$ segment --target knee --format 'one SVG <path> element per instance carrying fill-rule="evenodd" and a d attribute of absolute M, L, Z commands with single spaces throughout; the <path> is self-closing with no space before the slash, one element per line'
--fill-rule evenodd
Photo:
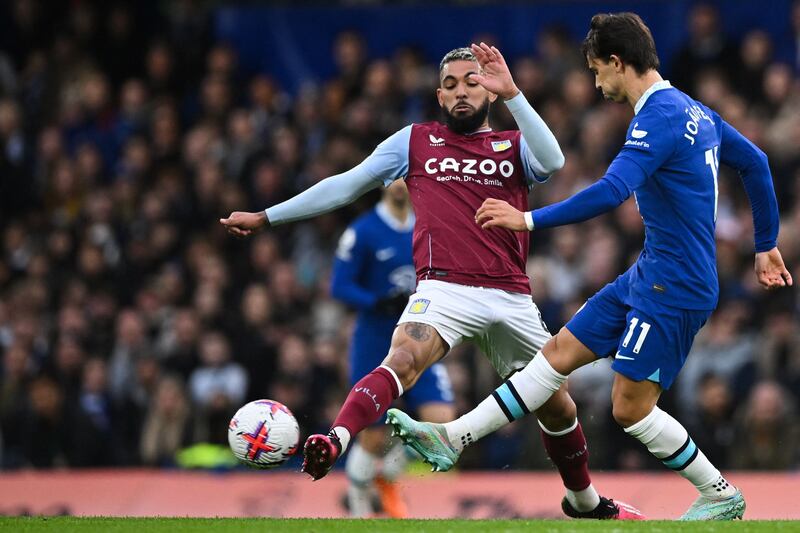
<path fill-rule="evenodd" d="M 403 346 L 392 348 L 392 349 L 383 364 L 389 367 L 394 371 L 401 383 L 404 389 L 411 387 L 415 383 L 420 371 L 417 367 L 417 361 L 414 353 Z"/>
<path fill-rule="evenodd" d="M 623 399 L 616 399 L 613 403 L 612 415 L 617 423 L 623 428 L 627 428 L 637 423 L 646 417 L 649 411 L 645 406 Z"/>
<path fill-rule="evenodd" d="M 562 328 L 558 333 L 550 338 L 545 344 L 542 349 L 543 354 L 552 368 L 557 372 L 563 375 L 569 375 L 572 371 L 594 359 L 593 354 L 578 341 L 566 328 Z"/>
<path fill-rule="evenodd" d="M 536 411 L 536 415 L 542 425 L 550 431 L 562 431 L 572 426 L 577 418 L 577 408 L 574 402 L 562 385 L 562 388 L 547 401 L 541 408 Z"/>

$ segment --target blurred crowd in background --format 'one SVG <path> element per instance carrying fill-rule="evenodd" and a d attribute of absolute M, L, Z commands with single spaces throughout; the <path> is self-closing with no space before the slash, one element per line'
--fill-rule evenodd
<path fill-rule="evenodd" d="M 199 442 L 226 444 L 228 418 L 245 401 L 269 396 L 291 407 L 306 434 L 326 430 L 347 392 L 346 366 L 353 313 L 328 296 L 329 274 L 337 239 L 351 219 L 378 200 L 378 191 L 337 212 L 237 240 L 225 233 L 217 220 L 235 210 L 258 210 L 280 202 L 324 178 L 357 165 L 382 139 L 408 123 L 439 119 L 436 97 L 438 57 L 424 57 L 415 47 L 399 48 L 391 57 L 374 58 L 358 33 L 341 33 L 329 54 L 339 75 L 290 95 L 267 75 L 242 73 L 234 49 L 213 39 L 211 10 L 189 0 L 164 3 L 164 10 L 114 2 L 11 0 L 0 8 L 0 459 L 3 468 L 171 466 L 177 450 Z M 663 399 L 714 463 L 724 468 L 787 469 L 800 465 L 800 328 L 796 290 L 763 293 L 753 276 L 753 240 L 750 206 L 735 173 L 721 171 L 717 232 L 721 298 L 718 310 L 700 333 L 681 377 Z M 721 32 L 717 10 L 698 4 L 686 22 L 690 36 L 683 51 L 662 66 L 664 77 L 717 111 L 769 155 L 782 219 L 780 247 L 796 280 L 800 281 L 800 66 L 775 59 L 798 56 L 756 28 L 736 42 Z M 531 193 L 531 207 L 559 201 L 599 178 L 621 146 L 632 112 L 630 107 L 603 102 L 570 34 L 554 26 L 532 40 L 529 55 L 508 58 L 517 84 L 556 134 L 566 155 L 566 167 Z M 628 267 L 642 247 L 643 227 L 632 199 L 614 212 L 583 224 L 535 234 L 529 264 L 534 296 L 551 331 L 557 331 L 589 296 Z M 605 360 L 579 371 L 569 382 L 588 436 L 594 469 L 660 468 L 636 442 L 625 437 L 610 417 L 611 370 Z M 511 425 L 467 450 L 462 468 L 548 468 L 533 419 Z M 461 413 L 483 398 L 497 383 L 481 354 L 467 344 L 446 357 Z M 504 105 L 494 105 L 491 120 L 495 129 L 515 128 Z M 800 43 L 800 4 L 792 14 L 795 44 Z"/>

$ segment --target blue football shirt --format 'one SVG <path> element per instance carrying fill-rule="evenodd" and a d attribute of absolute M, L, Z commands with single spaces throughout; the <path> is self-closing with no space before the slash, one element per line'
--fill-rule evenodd
<path fill-rule="evenodd" d="M 728 164 L 740 171 L 744 178 L 764 154 L 710 109 L 663 81 L 653 85 L 638 102 L 622 149 L 610 166 L 606 176 L 634 194 L 645 228 L 644 249 L 631 270 L 631 294 L 650 298 L 679 308 L 705 310 L 716 307 L 719 292 L 716 264 L 715 229 L 718 199 L 718 174 L 720 162 Z M 758 190 L 771 195 L 772 203 L 754 202 L 754 215 L 757 220 L 756 251 L 765 251 L 775 246 L 778 223 L 771 180 L 769 190 Z M 751 186 L 745 181 L 752 202 Z M 757 209 L 768 209 L 766 213 L 756 213 Z"/>
<path fill-rule="evenodd" d="M 399 316 L 382 314 L 375 311 L 375 306 L 379 299 L 397 292 L 413 293 L 416 285 L 416 275 L 412 260 L 412 234 L 415 220 L 413 214 L 402 224 L 391 216 L 382 204 L 356 219 L 341 236 L 337 250 L 331 281 L 331 295 L 358 310 L 352 347 L 357 357 L 360 352 L 370 357 L 386 353 Z"/>

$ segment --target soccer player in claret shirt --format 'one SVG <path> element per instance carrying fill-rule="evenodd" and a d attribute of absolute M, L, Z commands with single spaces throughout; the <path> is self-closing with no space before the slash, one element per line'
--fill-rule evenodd
<path fill-rule="evenodd" d="M 683 516 L 685 520 L 741 519 L 746 506 L 741 492 L 726 480 L 694 443 L 683 426 L 656 405 L 662 391 L 668 389 L 683 365 L 696 334 L 716 306 L 719 292 L 716 267 L 715 226 L 717 212 L 719 163 L 728 165 L 737 170 L 751 202 L 755 235 L 755 268 L 758 281 L 766 290 L 793 284 L 776 244 L 780 218 L 766 155 L 714 112 L 664 81 L 657 71 L 659 63 L 651 33 L 639 16 L 632 13 L 595 15 L 582 50 L 599 87 L 607 99 L 631 105 L 634 112 L 624 145 L 600 181 L 562 202 L 527 213 L 501 198 L 486 200 L 475 216 L 488 235 L 500 228 L 521 231 L 547 228 L 586 220 L 617 207 L 633 193 L 645 226 L 645 247 L 634 266 L 592 297 L 525 369 L 509 378 L 518 395 L 495 394 L 458 420 L 439 426 L 415 422 L 404 415 L 395 418 L 397 427 L 424 454 L 450 453 L 466 432 L 476 439 L 510 422 L 506 415 L 534 411 L 546 404 L 574 370 L 601 357 L 613 357 L 614 382 L 612 392 L 613 415 L 616 421 L 666 466 L 689 480 L 701 494 Z"/>
<path fill-rule="evenodd" d="M 324 477 L 357 433 L 383 416 L 393 401 L 415 384 L 421 373 L 463 340 L 475 340 L 501 377 L 506 378 L 525 366 L 551 337 L 531 297 L 530 282 L 525 270 L 529 245 L 528 234 L 502 229 L 486 232 L 475 221 L 475 212 L 487 198 L 499 198 L 520 210 L 526 209 L 528 190 L 561 167 L 564 159 L 555 137 L 517 88 L 501 53 L 495 48 L 482 44 L 450 51 L 441 61 L 437 97 L 446 121 L 409 125 L 382 142 L 364 162 L 347 172 L 326 179 L 293 198 L 258 213 L 235 212 L 221 222 L 233 235 L 247 235 L 265 226 L 309 218 L 347 204 L 369 190 L 405 177 L 416 215 L 412 249 L 418 284 L 395 328 L 389 352 L 382 364 L 357 382 L 346 399 L 328 435 L 310 435 L 305 444 L 303 469 L 315 479 Z M 599 496 L 590 481 L 586 443 L 576 416 L 576 407 L 563 385 L 558 385 L 549 401 L 535 408 L 547 452 L 559 470 L 567 492 L 561 506 L 569 516 L 593 518 L 642 518 L 636 509 Z M 488 108 L 499 96 L 515 118 L 520 131 L 493 131 L 488 124 Z M 426 457 L 436 470 L 451 468 L 455 456 Z M 458 450 L 473 441 L 476 436 L 466 430 L 453 445 Z M 520 396 L 509 381 L 497 393 L 511 400 Z M 521 414 L 517 408 L 509 416 Z"/>
<path fill-rule="evenodd" d="M 390 344 L 396 324 L 416 286 L 416 277 L 412 254 L 412 238 L 415 219 L 406 185 L 402 180 L 396 180 L 383 191 L 382 198 L 376 207 L 358 218 L 344 231 L 339 241 L 331 277 L 331 296 L 358 310 L 350 347 L 349 373 L 352 386 L 380 364 Z M 373 494 L 377 488 L 383 513 L 392 518 L 407 518 L 407 508 L 395 480 L 404 470 L 407 463 L 405 449 L 399 441 L 387 450 L 386 439 L 389 428 L 378 420 L 375 424 L 363 429 L 349 447 L 345 467 L 349 484 L 347 492 L 348 509 L 352 517 L 373 516 Z M 413 388 L 403 395 L 404 404 L 424 421 L 445 422 L 455 418 L 452 388 L 445 366 L 436 362 L 422 374 Z"/>

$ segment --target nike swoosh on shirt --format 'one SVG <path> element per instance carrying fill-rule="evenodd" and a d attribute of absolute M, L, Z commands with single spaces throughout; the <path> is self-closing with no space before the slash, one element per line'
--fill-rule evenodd
<path fill-rule="evenodd" d="M 634 360 L 634 358 L 632 357 L 621 355 L 618 351 L 615 356 L 615 359 L 632 360 Z"/>
<path fill-rule="evenodd" d="M 647 131 L 643 130 L 637 130 L 638 123 L 639 122 L 635 123 L 633 128 L 631 132 L 631 136 L 636 139 L 640 139 L 645 137 L 648 133 Z"/>

